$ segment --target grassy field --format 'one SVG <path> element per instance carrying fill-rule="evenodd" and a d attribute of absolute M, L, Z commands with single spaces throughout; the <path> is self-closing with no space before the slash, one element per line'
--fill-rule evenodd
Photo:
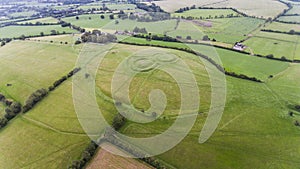
<path fill-rule="evenodd" d="M 300 14 L 300 5 L 293 5 L 292 9 L 287 12 L 287 14 Z"/>
<path fill-rule="evenodd" d="M 132 4 L 108 4 L 106 5 L 109 9 L 114 10 L 135 10 L 136 9 L 136 5 Z"/>
<path fill-rule="evenodd" d="M 282 16 L 277 19 L 281 21 L 291 22 L 295 22 L 300 23 L 300 16 Z"/>
<path fill-rule="evenodd" d="M 217 48 L 211 46 L 196 44 L 189 44 L 187 45 L 183 43 L 176 43 L 156 41 L 146 41 L 145 39 L 135 38 L 128 38 L 123 41 L 128 42 L 142 44 L 147 44 L 160 45 L 181 48 L 190 48 L 208 56 L 214 60 L 219 64 L 223 65 L 223 66 L 227 71 L 231 71 L 235 72 L 239 74 L 244 74 L 250 76 L 256 77 L 262 80 L 267 80 L 270 75 L 274 75 L 287 69 L 289 64 L 283 62 L 265 59 L 266 58 L 260 58 L 253 56 L 236 52 L 229 50 Z M 221 58 L 220 62 L 218 58 Z M 268 69 L 265 69 L 267 65 Z"/>
<path fill-rule="evenodd" d="M 266 0 L 245 0 L 241 1 L 235 0 L 230 0 L 226 1 L 219 1 L 220 3 L 211 4 L 206 6 L 215 7 L 232 7 L 250 16 L 262 17 L 266 18 L 270 17 L 274 18 L 275 17 L 283 11 L 283 10 L 288 8 L 285 4 L 278 2 L 280 1 Z"/>
<path fill-rule="evenodd" d="M 178 26 L 176 30 L 168 32 L 168 35 L 175 37 L 177 36 L 181 36 L 184 38 L 189 35 L 193 39 L 202 40 L 204 35 L 208 35 L 211 40 L 214 39 L 218 41 L 233 44 L 241 40 L 247 38 L 248 34 L 249 34 L 261 25 L 264 21 L 259 19 L 247 18 L 242 17 L 238 18 L 229 18 L 217 19 L 207 20 L 181 21 Z"/>
<path fill-rule="evenodd" d="M 223 9 L 194 9 L 192 10 L 186 11 L 182 13 L 174 13 L 173 16 L 180 17 L 182 16 L 187 17 L 192 16 L 190 17 L 201 18 L 199 17 L 206 18 L 213 17 L 217 16 L 217 17 L 230 15 L 234 15 L 234 16 L 238 15 L 237 13 L 231 10 Z"/>
<path fill-rule="evenodd" d="M 29 17 L 37 13 L 34 11 L 28 11 L 26 12 L 21 12 L 11 13 L 10 16 L 13 17 Z"/>
<path fill-rule="evenodd" d="M 275 58 L 280 58 L 283 56 L 291 60 L 300 58 L 299 57 L 299 53 L 297 53 L 300 44 L 299 43 L 299 36 L 293 35 L 280 34 L 276 33 L 261 32 L 256 35 L 245 42 L 245 44 L 253 50 L 253 52 L 258 54 L 265 55 L 273 54 Z"/>
<path fill-rule="evenodd" d="M 299 145 L 295 144 L 299 138 L 300 130 L 295 127 L 287 114 L 289 109 L 288 105 L 283 102 L 274 95 L 268 85 L 227 77 L 227 105 L 221 121 L 217 130 L 211 139 L 204 144 L 198 144 L 198 136 L 207 114 L 199 115 L 195 124 L 192 130 L 186 138 L 181 143 L 171 150 L 157 157 L 162 160 L 178 168 L 197 168 L 201 166 L 204 168 L 265 168 L 271 167 L 298 168 L 300 157 Z M 147 71 L 137 75 L 130 84 L 130 98 L 134 105 L 139 110 L 149 108 L 149 102 L 147 96 L 151 89 L 159 89 L 163 90 L 167 97 L 168 101 L 167 107 L 163 114 L 167 118 L 143 125 L 131 122 L 127 123 L 122 132 L 133 137 L 148 137 L 160 133 L 169 127 L 177 116 L 178 104 L 179 100 L 177 95 L 179 91 L 171 77 L 160 71 Z M 114 71 L 120 62 L 125 58 L 132 55 L 134 49 L 138 54 L 138 51 L 144 51 L 144 57 L 151 56 L 144 47 L 140 47 L 124 45 L 117 45 L 109 51 L 105 58 L 101 63 L 98 72 L 96 83 L 98 88 L 97 93 L 103 97 L 98 97 L 99 107 L 104 110 L 104 114 L 108 114 L 115 111 L 112 101 L 108 101 L 110 96 L 111 81 Z M 201 94 L 201 104 L 200 111 L 207 112 L 210 104 L 210 89 L 207 74 L 203 65 L 195 56 L 181 52 L 166 49 L 162 49 L 163 51 L 177 55 L 189 65 L 195 75 Z M 280 72 L 285 70 L 286 66 L 282 69 L 277 69 L 277 75 L 275 77 L 279 76 Z M 255 71 L 259 72 L 267 64 L 271 64 L 271 62 L 267 63 L 261 64 L 262 68 Z M 280 62 L 276 63 L 269 68 L 280 66 Z M 152 53 L 157 48 L 150 48 Z M 253 62 L 263 62 L 263 60 L 258 60 Z M 255 70 L 254 64 L 252 70 Z M 295 97 L 300 98 L 296 94 Z"/>
<path fill-rule="evenodd" d="M 209 20 L 210 23 L 211 21 L 212 27 L 208 27 L 198 26 L 200 30 L 207 34 L 212 40 L 213 38 L 218 41 L 225 42 L 233 44 L 245 38 L 254 30 L 264 23 L 264 21 L 259 19 L 247 18 L 241 17 L 243 18 L 229 18 L 219 19 Z"/>
<path fill-rule="evenodd" d="M 54 18 L 50 17 L 45 17 L 47 18 L 43 18 L 31 20 L 19 22 L 16 23 L 22 24 L 23 22 L 23 24 L 28 23 L 33 23 L 34 24 L 38 22 L 45 23 L 58 23 L 58 20 Z"/>
<path fill-rule="evenodd" d="M 75 66 L 75 62 L 77 57 L 77 53 L 68 45 L 56 45 L 48 43 L 27 42 L 21 41 L 16 41 L 8 44 L 0 49 L 0 57 L 1 61 L 0 66 L 0 70 L 5 73 L 1 76 L 0 85 L 0 91 L 17 101 L 24 103 L 28 96 L 36 90 L 42 88 L 42 87 L 47 88 L 55 81 L 70 71 Z M 9 83 L 13 85 L 9 87 L 5 85 Z"/>
<path fill-rule="evenodd" d="M 291 30 L 294 30 L 299 32 L 300 30 L 300 25 L 294 24 L 288 24 L 277 22 L 273 22 L 265 27 L 262 28 L 265 29 L 275 30 L 279 31 L 288 32 Z"/>
<path fill-rule="evenodd" d="M 66 27 L 64 28 L 59 25 L 50 25 L 48 26 L 11 26 L 0 28 L 0 38 L 8 38 L 19 37 L 23 35 L 27 36 L 31 35 L 32 36 L 36 35 L 40 35 L 41 32 L 44 32 L 45 35 L 49 35 L 51 34 L 51 30 L 55 30 L 60 32 L 61 33 L 65 32 L 68 33 L 74 33 L 78 32 L 74 30 Z"/>
<path fill-rule="evenodd" d="M 89 15 L 80 15 L 78 20 L 77 21 L 76 17 L 71 17 L 63 18 L 62 20 L 84 28 L 90 28 L 90 29 L 94 28 L 98 29 L 102 27 L 111 22 L 114 22 L 114 20 L 110 20 L 109 17 L 109 15 L 104 15 L 105 17 L 105 19 L 101 19 L 99 14 L 91 14 Z M 89 19 L 90 18 L 92 19 Z"/>
<path fill-rule="evenodd" d="M 192 0 L 188 0 L 183 2 L 179 1 L 170 0 L 166 0 L 164 1 L 160 1 L 154 2 L 159 5 L 165 10 L 169 12 L 173 12 L 179 9 L 180 8 L 188 6 L 189 7 L 193 5 L 199 6 L 212 7 L 232 7 L 237 9 L 249 15 L 254 16 L 260 17 L 262 16 L 266 18 L 269 17 L 275 17 L 285 9 L 287 9 L 287 7 L 283 4 L 277 1 L 269 0 L 246 0 L 242 1 L 234 0 L 223 1 L 219 0 L 206 0 L 202 1 Z M 269 9 L 270 10 L 265 10 L 265 9 Z"/>
<path fill-rule="evenodd" d="M 84 134 L 79 134 L 82 130 L 75 113 L 73 109 L 73 105 L 71 93 L 71 83 L 69 81 L 60 86 L 57 90 L 52 93 L 43 101 L 38 104 L 36 108 L 26 114 L 17 117 L 4 129 L 0 130 L 0 141 L 1 145 L 0 166 L 7 168 L 54 168 L 65 168 L 72 163 L 72 161 L 79 158 L 84 148 L 88 145 L 89 141 L 88 137 Z"/>
<path fill-rule="evenodd" d="M 153 22 L 138 22 L 131 20 L 125 19 L 127 20 L 119 20 L 119 24 L 115 24 L 115 22 L 113 21 L 102 27 L 102 29 L 107 30 L 113 32 L 117 31 L 115 30 L 122 31 L 126 31 L 124 30 L 133 31 L 134 27 L 145 28 L 149 32 L 157 34 L 164 34 L 164 32 L 166 32 L 174 30 L 176 25 L 176 20 L 169 20 Z M 158 25 L 160 26 L 157 26 Z"/>

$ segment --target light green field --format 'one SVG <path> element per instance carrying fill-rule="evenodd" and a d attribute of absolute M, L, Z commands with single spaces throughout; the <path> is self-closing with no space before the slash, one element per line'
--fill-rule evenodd
<path fill-rule="evenodd" d="M 231 72 L 235 72 L 239 74 L 244 74 L 250 77 L 255 77 L 259 79 L 264 81 L 267 80 L 270 75 L 274 75 L 279 73 L 287 69 L 289 65 L 288 63 L 261 58 L 228 50 L 207 46 L 199 45 L 189 45 L 191 48 L 195 50 L 208 56 L 218 62 L 218 56 L 221 60 L 221 62 L 223 66 L 226 70 Z"/>
<path fill-rule="evenodd" d="M 115 22 L 113 21 L 102 27 L 102 29 L 110 31 L 114 33 L 117 29 L 119 31 L 123 31 L 127 30 L 132 32 L 135 27 L 144 28 L 149 32 L 157 34 L 163 34 L 166 32 L 174 30 L 174 29 L 176 25 L 176 20 L 169 20 L 153 22 L 138 22 L 131 20 L 128 19 L 124 20 L 118 20 L 119 22 L 119 24 L 115 24 Z"/>
<path fill-rule="evenodd" d="M 207 27 L 199 27 L 204 33 L 208 34 L 211 39 L 215 38 L 218 41 L 231 43 L 231 44 L 241 40 L 245 38 L 250 34 L 257 28 L 262 24 L 265 22 L 262 20 L 250 18 L 224 18 L 226 19 L 221 19 L 211 20 L 213 26 L 211 28 Z"/>
<path fill-rule="evenodd" d="M 109 9 L 114 10 L 135 10 L 136 6 L 137 5 L 131 4 L 108 4 L 106 5 Z"/>
<path fill-rule="evenodd" d="M 81 9 L 86 10 L 96 8 L 94 9 L 99 9 L 103 7 L 102 5 L 82 5 L 84 6 L 80 6 L 79 9 Z"/>
<path fill-rule="evenodd" d="M 283 17 L 279 17 L 278 20 L 282 21 L 291 22 L 295 22 L 300 23 L 300 16 L 281 16 Z"/>
<path fill-rule="evenodd" d="M 288 108 L 286 104 L 281 104 L 281 100 L 274 96 L 272 91 L 264 84 L 247 81 L 229 77 L 227 79 L 227 105 L 221 121 L 217 130 L 209 141 L 203 144 L 198 144 L 198 137 L 207 114 L 199 115 L 193 128 L 187 137 L 173 149 L 163 154 L 158 156 L 158 158 L 178 168 L 208 168 L 267 168 L 271 166 L 275 168 L 283 167 L 286 168 L 298 168 L 300 157 L 299 145 L 295 144 L 299 138 L 300 131 L 292 124 L 292 120 L 287 117 Z M 178 104 L 180 100 L 177 96 L 179 91 L 175 83 L 170 76 L 160 71 L 148 71 L 150 72 L 139 73 L 132 81 L 130 87 L 130 99 L 138 110 L 150 108 L 147 96 L 151 89 L 159 89 L 163 90 L 167 97 L 168 103 L 163 116 L 168 117 L 145 125 L 129 122 L 125 126 L 121 131 L 126 134 L 133 137 L 148 137 L 160 133 L 172 125 L 173 121 L 177 116 Z M 98 98 L 99 108 L 106 114 L 110 114 L 115 111 L 113 104 L 109 100 L 111 79 L 116 68 L 122 59 L 132 54 L 132 48 L 137 52 L 143 50 L 148 47 L 142 47 L 122 45 L 118 45 L 109 52 L 101 63 L 98 71 L 97 86 L 100 91 L 97 91 L 98 95 L 106 95 Z M 203 65 L 197 58 L 197 57 L 183 52 L 166 49 L 161 50 L 176 54 L 188 64 L 192 70 L 199 85 L 202 100 L 200 110 L 206 112 L 210 104 L 210 89 L 207 74 Z M 157 48 L 150 48 L 152 52 Z M 150 55 L 146 51 L 145 56 Z"/>
<path fill-rule="evenodd" d="M 299 40 L 300 37 L 296 35 L 290 35 L 274 33 L 262 32 L 260 32 L 260 33 L 251 38 L 244 43 L 246 45 L 252 49 L 254 53 L 259 54 L 266 56 L 265 55 L 273 54 L 275 58 L 280 58 L 283 56 L 291 60 L 298 59 L 300 55 L 296 52 L 300 45 Z"/>
<path fill-rule="evenodd" d="M 73 108 L 71 93 L 71 84 L 69 80 L 66 84 L 62 84 L 58 89 L 49 95 L 46 99 L 38 104 L 36 108 L 24 115 L 18 116 L 4 129 L 0 130 L 0 141 L 1 145 L 0 166 L 7 168 L 41 168 L 45 167 L 50 169 L 61 168 L 65 168 L 71 164 L 73 160 L 78 159 L 86 146 L 88 145 L 89 139 L 85 134 L 80 134 L 82 131 Z"/>
<path fill-rule="evenodd" d="M 237 13 L 231 10 L 221 9 L 194 9 L 192 10 L 186 11 L 182 13 L 174 13 L 173 16 L 180 17 L 182 16 L 187 17 L 192 16 L 190 17 L 200 18 L 198 17 L 206 18 L 210 17 L 210 16 L 214 18 L 215 16 L 219 17 L 223 15 L 224 16 L 231 15 L 231 14 L 235 16 L 237 15 Z"/>
<path fill-rule="evenodd" d="M 34 24 L 38 22 L 45 23 L 58 23 L 58 20 L 54 18 L 50 17 L 45 17 L 47 18 L 43 18 L 31 20 L 20 22 L 18 22 L 19 24 L 32 23 Z"/>
<path fill-rule="evenodd" d="M 187 6 L 189 7 L 193 5 L 199 6 L 210 7 L 232 7 L 237 9 L 251 16 L 255 16 L 260 17 L 262 16 L 266 18 L 270 17 L 274 17 L 281 13 L 284 9 L 287 9 L 286 5 L 283 4 L 277 1 L 269 0 L 245 0 L 241 1 L 237 0 L 230 0 L 226 1 L 216 0 L 205 0 L 201 1 L 195 0 L 188 0 L 183 2 L 181 1 L 169 0 L 165 0 L 163 1 L 159 1 L 153 2 L 156 4 L 160 6 L 165 10 L 169 12 L 173 12 L 179 9 Z M 268 8 L 268 10 L 265 9 Z"/>
<path fill-rule="evenodd" d="M 13 17 L 20 17 L 20 16 L 24 17 L 28 17 L 33 15 L 37 13 L 34 11 L 28 11 L 26 12 L 21 12 L 11 13 L 10 16 Z"/>
<path fill-rule="evenodd" d="M 105 17 L 105 19 L 101 19 L 100 16 L 102 15 L 98 14 L 91 14 L 89 15 L 81 15 L 79 16 L 79 20 L 76 20 L 76 16 L 72 17 L 63 18 L 62 20 L 70 23 L 74 25 L 79 26 L 83 28 L 88 28 L 92 29 L 93 28 L 98 29 L 102 27 L 110 22 L 114 22 L 114 20 L 110 20 L 109 17 L 109 15 L 104 15 Z M 89 17 L 91 17 L 91 20 L 89 20 Z"/>
<path fill-rule="evenodd" d="M 68 33 L 75 33 L 78 31 L 69 28 L 67 27 L 62 27 L 59 25 L 51 25 L 47 26 L 11 26 L 0 28 L 0 38 L 8 38 L 19 37 L 23 35 L 28 36 L 40 35 L 41 32 L 44 32 L 45 35 L 49 35 L 51 34 L 51 30 L 55 30 L 60 32 L 61 33 L 65 32 Z"/>
<path fill-rule="evenodd" d="M 234 72 L 239 74 L 243 74 L 247 75 L 251 77 L 255 77 L 261 80 L 266 80 L 270 75 L 274 75 L 287 69 L 289 64 L 287 63 L 257 57 L 232 51 L 205 45 L 194 44 L 190 44 L 186 45 L 182 43 L 176 43 L 156 41 L 146 41 L 145 39 L 135 38 L 128 38 L 123 41 L 140 44 L 149 44 L 167 46 L 181 48 L 190 48 L 201 53 L 206 55 L 213 59 L 217 63 L 222 65 L 228 71 Z"/>
<path fill-rule="evenodd" d="M 51 41 L 53 41 L 53 44 L 60 44 L 61 42 L 66 43 L 64 42 L 68 42 L 69 45 L 74 45 L 74 44 L 76 40 L 80 40 L 80 34 L 76 34 L 72 35 L 73 34 L 70 34 L 66 35 L 62 35 L 50 36 L 38 37 L 34 38 L 30 38 L 31 41 L 35 41 L 49 43 Z M 77 47 L 80 49 L 80 46 Z M 76 47 L 78 46 L 74 46 L 72 47 Z"/>
<path fill-rule="evenodd" d="M 23 104 L 29 95 L 38 89 L 42 88 L 47 88 L 54 82 L 73 69 L 77 56 L 73 49 L 68 45 L 52 45 L 49 43 L 25 42 L 23 41 L 16 41 L 8 44 L 1 48 L 0 49 L 0 58 L 1 62 L 0 70 L 5 73 L 1 76 L 0 85 L 0 91 L 8 97 L 10 97 L 19 102 Z M 13 85 L 9 87 L 5 85 L 9 83 Z"/>
<path fill-rule="evenodd" d="M 262 28 L 265 29 L 275 30 L 279 31 L 288 32 L 291 30 L 294 30 L 298 32 L 300 32 L 300 25 L 294 24 L 288 24 L 277 22 L 272 22 L 272 24 L 268 25 L 265 27 Z"/>
<path fill-rule="evenodd" d="M 287 14 L 300 14 L 300 5 L 293 5 L 292 9 L 287 12 Z"/>

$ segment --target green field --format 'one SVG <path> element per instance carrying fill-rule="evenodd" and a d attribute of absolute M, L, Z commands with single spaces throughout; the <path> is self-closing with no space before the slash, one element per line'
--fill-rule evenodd
<path fill-rule="evenodd" d="M 19 102 L 23 104 L 29 95 L 38 89 L 42 88 L 47 88 L 55 81 L 73 69 L 77 57 L 77 53 L 68 45 L 58 45 L 47 43 L 28 42 L 20 41 L 16 41 L 8 44 L 1 48 L 0 49 L 0 57 L 1 61 L 0 65 L 0 70 L 5 73 L 1 76 L 0 85 L 0 91 L 8 97 L 10 97 Z M 9 83 L 13 85 L 9 87 L 5 85 Z M 15 51 L 17 47 L 18 51 Z"/>
<path fill-rule="evenodd" d="M 266 55 L 273 54 L 275 58 L 280 58 L 283 56 L 291 60 L 298 59 L 300 58 L 299 53 L 299 49 L 298 49 L 300 45 L 299 40 L 300 37 L 296 35 L 290 35 L 274 33 L 262 32 L 261 32 L 256 35 L 245 42 L 245 45 L 252 49 L 254 53 L 259 54 L 266 56 Z"/>
<path fill-rule="evenodd" d="M 234 44 L 234 43 L 246 38 L 250 34 L 257 28 L 264 23 L 264 21 L 259 19 L 250 18 L 246 18 L 242 17 L 243 18 L 230 18 L 218 19 L 210 20 L 207 22 L 211 22 L 212 26 L 208 27 L 198 26 L 200 30 L 204 32 L 206 34 L 212 39 L 214 38 L 218 41 Z"/>
<path fill-rule="evenodd" d="M 49 35 L 51 34 L 51 30 L 55 30 L 60 32 L 58 33 L 64 33 L 62 32 L 69 33 L 75 33 L 78 31 L 69 28 L 67 27 L 62 27 L 59 25 L 50 25 L 48 26 L 9 26 L 0 28 L 0 38 L 10 38 L 19 37 L 23 35 L 28 36 L 33 36 L 40 35 L 41 31 L 42 33 L 43 31 L 44 35 Z"/>
<path fill-rule="evenodd" d="M 266 18 L 270 17 L 274 17 L 281 13 L 284 9 L 287 9 L 287 6 L 277 1 L 269 0 L 253 0 L 251 1 L 247 0 L 237 2 L 236 0 L 221 1 L 219 0 L 204 0 L 200 1 L 196 0 L 189 0 L 185 2 L 170 0 L 167 0 L 163 1 L 159 1 L 153 2 L 158 5 L 159 5 L 165 10 L 169 12 L 173 12 L 179 9 L 180 8 L 186 7 L 190 7 L 193 5 L 207 7 L 215 7 L 219 8 L 224 7 L 230 8 L 230 7 L 234 8 L 251 16 L 255 16 L 260 17 L 262 16 Z M 268 8 L 268 10 L 265 9 Z"/>
<path fill-rule="evenodd" d="M 197 168 L 201 166 L 205 168 L 267 168 L 271 166 L 275 168 L 283 167 L 286 168 L 294 168 L 299 165 L 299 145 L 295 144 L 299 138 L 297 135 L 300 131 L 292 123 L 292 119 L 288 118 L 287 113 L 289 109 L 287 104 L 273 95 L 272 90 L 266 85 L 228 77 L 227 80 L 227 105 L 221 122 L 217 130 L 211 139 L 206 144 L 198 144 L 198 138 L 199 132 L 203 126 L 206 114 L 198 116 L 197 121 L 189 135 L 181 143 L 171 150 L 157 157 L 163 160 L 169 164 L 179 168 Z M 128 122 L 122 130 L 122 132 L 130 136 L 137 137 L 147 137 L 155 135 L 162 132 L 170 126 L 177 115 L 178 105 L 178 99 L 177 95 L 179 91 L 175 83 L 170 76 L 160 71 L 148 71 L 150 72 L 139 73 L 133 80 L 130 86 L 130 99 L 138 110 L 150 108 L 147 96 L 152 89 L 159 89 L 163 90 L 167 97 L 168 103 L 163 115 L 167 119 L 161 119 L 146 125 Z M 99 106 L 103 114 L 108 115 L 115 111 L 112 101 L 109 98 L 111 94 L 110 86 L 112 77 L 115 69 L 121 61 L 132 54 L 132 48 L 136 51 L 145 51 L 145 56 L 150 56 L 146 49 L 150 47 L 142 47 L 123 45 L 118 45 L 109 51 L 104 60 L 101 62 L 96 83 L 98 88 L 97 95 L 102 95 L 98 99 Z M 175 54 L 185 61 L 192 69 L 199 84 L 202 99 L 200 111 L 207 112 L 210 104 L 210 89 L 207 74 L 203 65 L 197 58 L 197 57 L 183 52 L 166 49 L 160 49 L 166 52 Z M 281 62 L 276 62 L 273 66 L 279 66 Z M 278 73 L 286 69 L 285 68 L 276 70 Z M 150 48 L 153 53 L 158 48 Z M 265 64 L 271 64 L 262 62 L 261 67 Z M 254 64 L 251 71 L 255 70 Z M 287 93 L 293 93 L 292 90 Z M 264 60 L 256 60 L 259 62 Z"/>
<path fill-rule="evenodd" d="M 291 22 L 295 22 L 300 23 L 300 16 L 282 16 L 277 19 L 280 21 Z"/>
<path fill-rule="evenodd" d="M 103 30 L 106 30 L 114 33 L 117 29 L 119 31 L 123 31 L 127 30 L 132 32 L 135 27 L 144 28 L 149 32 L 157 34 L 163 34 L 166 32 L 174 30 L 174 29 L 176 25 L 176 20 L 169 20 L 153 22 L 138 22 L 131 20 L 127 19 L 125 20 L 119 20 L 119 24 L 115 24 L 115 22 L 113 21 L 102 27 Z"/>
<path fill-rule="evenodd" d="M 215 16 L 219 17 L 224 16 L 231 15 L 235 16 L 238 15 L 237 13 L 231 10 L 223 9 L 195 9 L 187 11 L 186 11 L 182 13 L 174 13 L 173 16 L 180 17 L 182 16 L 187 17 L 192 17 L 199 18 L 201 17 L 205 19 L 206 18 L 212 17 L 214 18 Z"/>
<path fill-rule="evenodd" d="M 300 31 L 300 25 L 294 24 L 288 24 L 277 22 L 272 22 L 271 24 L 266 26 L 267 27 L 263 27 L 263 29 L 267 29 L 279 31 L 285 32 L 289 32 L 290 30 L 294 30 L 298 32 Z"/>
<path fill-rule="evenodd" d="M 58 20 L 54 18 L 50 17 L 45 17 L 47 18 L 43 18 L 31 20 L 19 22 L 16 23 L 22 24 L 29 23 L 33 23 L 34 24 L 38 22 L 43 23 L 58 23 Z"/>
<path fill-rule="evenodd" d="M 25 115 L 18 116 L 4 129 L 0 130 L 0 141 L 1 145 L 0 166 L 7 168 L 41 168 L 45 167 L 50 169 L 61 168 L 65 168 L 71 164 L 73 160 L 79 158 L 83 150 L 87 145 L 89 141 L 88 137 L 84 134 L 80 134 L 82 131 L 73 108 L 71 93 L 71 84 L 69 80 L 52 93 L 31 112 L 29 112 Z"/>
<path fill-rule="evenodd" d="M 63 18 L 62 20 L 73 24 L 74 25 L 79 26 L 85 28 L 90 28 L 90 29 L 94 28 L 98 29 L 109 23 L 115 21 L 109 19 L 109 15 L 104 15 L 105 17 L 105 19 L 101 19 L 100 16 L 102 15 L 98 14 L 91 14 L 89 15 L 80 15 L 78 20 L 77 21 L 76 17 L 71 17 Z M 89 19 L 90 18 L 92 19 Z"/>
<path fill-rule="evenodd" d="M 18 12 L 10 14 L 11 17 L 29 17 L 37 13 L 34 11 L 28 11 L 26 12 Z"/>
<path fill-rule="evenodd" d="M 108 4 L 106 5 L 109 9 L 114 10 L 135 10 L 136 9 L 136 5 L 132 4 Z"/>
<path fill-rule="evenodd" d="M 300 5 L 293 5 L 291 10 L 288 11 L 287 14 L 300 14 Z"/>

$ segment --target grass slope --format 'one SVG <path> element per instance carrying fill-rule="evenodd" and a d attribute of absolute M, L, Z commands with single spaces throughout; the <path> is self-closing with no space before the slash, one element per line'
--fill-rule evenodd
<path fill-rule="evenodd" d="M 42 32 L 46 35 L 50 35 L 51 34 L 51 30 L 55 30 L 60 32 L 61 33 L 65 32 L 68 33 L 74 33 L 78 32 L 74 30 L 66 27 L 64 28 L 59 25 L 50 25 L 48 26 L 9 26 L 0 28 L 0 38 L 10 38 L 19 37 L 23 35 L 27 36 L 31 36 L 40 35 L 41 31 Z"/>
<path fill-rule="evenodd" d="M 24 41 L 15 41 L 6 45 L 0 49 L 0 57 L 1 61 L 0 65 L 0 69 L 3 73 L 0 79 L 0 91 L 6 95 L 22 103 L 26 100 L 28 96 L 36 90 L 42 88 L 42 87 L 47 88 L 55 81 L 70 71 L 74 66 L 77 56 L 77 55 L 69 45 L 55 45 L 48 43 L 40 43 Z M 6 86 L 7 82 L 8 83 L 12 84 L 11 88 Z"/>

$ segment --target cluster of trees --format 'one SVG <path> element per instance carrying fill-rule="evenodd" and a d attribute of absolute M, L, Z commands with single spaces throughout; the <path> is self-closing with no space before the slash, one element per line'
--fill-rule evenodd
<path fill-rule="evenodd" d="M 69 72 L 66 76 L 64 76 L 58 80 L 53 83 L 54 84 L 48 87 L 49 91 L 53 91 L 54 90 L 65 81 L 69 78 L 71 77 L 81 70 L 81 68 L 74 68 L 73 70 Z"/>
<path fill-rule="evenodd" d="M 247 75 L 239 74 L 234 73 L 236 72 L 231 72 L 225 71 L 225 73 L 226 75 L 238 78 L 252 81 L 257 82 L 258 82 L 262 83 L 262 81 L 254 77 L 248 77 Z"/>
<path fill-rule="evenodd" d="M 163 10 L 158 6 L 153 3 L 150 5 L 149 5 L 142 3 L 135 3 L 137 7 L 138 8 L 144 10 L 148 12 L 162 12 L 162 13 L 166 11 Z"/>
<path fill-rule="evenodd" d="M 107 33 L 102 33 L 102 32 L 98 30 L 94 30 L 91 32 L 85 32 L 81 37 L 82 42 L 86 42 L 101 43 L 115 42 L 117 41 L 117 37 L 115 35 Z"/>
<path fill-rule="evenodd" d="M 134 34 L 135 33 L 147 34 L 148 33 L 146 29 L 147 28 L 141 28 L 135 27 L 133 30 Z"/>
<path fill-rule="evenodd" d="M 6 126 L 8 122 L 9 121 L 15 117 L 16 115 L 20 113 L 22 109 L 22 105 L 18 102 L 12 101 L 8 99 L 2 94 L 0 92 L 0 102 L 6 106 L 5 110 L 5 114 L 4 117 L 0 117 L 0 129 Z"/>
<path fill-rule="evenodd" d="M 112 127 L 117 131 L 123 126 L 125 125 L 126 121 L 126 119 L 122 114 L 118 113 L 113 119 L 112 123 Z"/>
<path fill-rule="evenodd" d="M 1 47 L 6 45 L 8 43 L 12 41 L 12 39 L 10 38 L 3 38 L 5 39 L 0 39 L 0 45 Z"/>
<path fill-rule="evenodd" d="M 84 167 L 92 158 L 95 154 L 98 147 L 98 143 L 97 145 L 94 141 L 91 141 L 90 143 L 84 151 L 82 152 L 80 160 L 73 161 L 71 165 L 67 168 L 70 169 L 80 169 L 84 168 Z"/>
<path fill-rule="evenodd" d="M 24 106 L 23 107 L 23 113 L 25 113 L 32 109 L 32 108 L 46 96 L 47 96 L 48 92 L 46 89 L 42 88 L 43 89 L 39 89 L 30 95 L 26 101 Z"/>
<path fill-rule="evenodd" d="M 274 30 L 266 29 L 264 29 L 260 30 L 266 32 L 279 33 L 293 35 L 300 35 L 300 32 L 296 32 L 295 30 L 291 30 L 287 32 Z"/>

